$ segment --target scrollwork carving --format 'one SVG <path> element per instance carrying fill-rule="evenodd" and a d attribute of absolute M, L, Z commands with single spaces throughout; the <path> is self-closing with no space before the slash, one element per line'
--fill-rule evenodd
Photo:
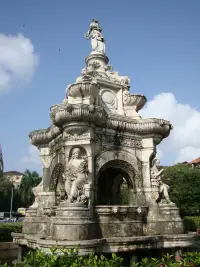
<path fill-rule="evenodd" d="M 102 149 L 103 151 L 108 150 L 112 149 L 110 148 L 115 148 L 120 146 L 125 147 L 129 147 L 141 149 L 142 148 L 142 144 L 141 140 L 136 139 L 130 136 L 126 136 L 118 134 L 116 135 L 114 135 L 110 133 L 96 133 L 95 136 L 95 142 L 98 142 L 102 144 Z"/>

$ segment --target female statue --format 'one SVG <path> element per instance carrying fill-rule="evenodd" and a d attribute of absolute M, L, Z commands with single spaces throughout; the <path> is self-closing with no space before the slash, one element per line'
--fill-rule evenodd
<path fill-rule="evenodd" d="M 91 39 L 92 50 L 100 53 L 105 54 L 105 40 L 102 34 L 102 30 L 100 26 L 99 25 L 98 21 L 95 19 L 93 19 L 93 21 L 90 25 L 90 27 L 88 31 L 85 35 L 86 40 L 87 39 Z"/>
<path fill-rule="evenodd" d="M 79 203 L 83 197 L 84 193 L 83 191 L 83 187 L 87 180 L 88 169 L 87 168 L 87 159 L 80 156 L 80 152 L 81 152 L 79 148 L 74 148 L 72 152 L 72 156 L 70 160 L 67 165 L 65 176 L 65 188 L 68 198 L 69 202 L 74 202 L 72 201 L 77 200 Z"/>

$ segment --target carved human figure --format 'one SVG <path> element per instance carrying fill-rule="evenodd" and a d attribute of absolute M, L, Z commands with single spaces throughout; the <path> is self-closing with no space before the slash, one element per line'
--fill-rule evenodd
<path fill-rule="evenodd" d="M 172 202 L 171 201 L 169 197 L 169 193 L 168 192 L 170 187 L 168 187 L 170 186 L 164 183 L 160 180 L 159 183 L 159 195 L 158 202 L 169 204 L 175 204 Z"/>
<path fill-rule="evenodd" d="M 39 205 L 39 193 L 43 192 L 43 178 L 42 181 L 37 186 L 32 189 L 32 191 L 35 197 L 35 201 L 34 202 L 31 206 L 31 208 L 37 208 Z"/>
<path fill-rule="evenodd" d="M 92 50 L 99 53 L 105 54 L 105 40 L 102 34 L 102 30 L 100 26 L 99 25 L 98 21 L 95 19 L 93 19 L 93 21 L 90 25 L 90 27 L 88 31 L 85 35 L 86 40 L 87 39 L 91 39 Z"/>
<path fill-rule="evenodd" d="M 68 198 L 69 202 L 72 202 L 76 200 L 78 202 L 82 202 L 83 198 L 84 200 L 84 196 L 83 187 L 87 180 L 88 169 L 87 168 L 87 161 L 85 157 L 81 157 L 80 152 L 81 152 L 79 148 L 74 148 L 72 152 L 72 156 L 66 167 L 66 171 L 64 176 L 65 184 L 65 188 Z"/>
<path fill-rule="evenodd" d="M 158 168 L 160 165 L 160 161 L 156 158 L 154 158 L 152 162 L 151 173 L 151 186 L 154 187 L 158 187 L 159 185 L 159 181 L 161 181 L 161 174 L 163 173 L 164 169 L 158 170 Z"/>

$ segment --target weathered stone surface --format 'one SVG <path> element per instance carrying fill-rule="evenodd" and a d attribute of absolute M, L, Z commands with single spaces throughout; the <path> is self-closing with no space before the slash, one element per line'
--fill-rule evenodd
<path fill-rule="evenodd" d="M 34 189 L 36 199 L 34 204 L 28 209 L 23 225 L 23 235 L 14 234 L 14 242 L 21 245 L 46 250 L 55 245 L 70 248 L 80 243 L 80 254 L 85 255 L 91 252 L 125 252 L 140 249 L 158 248 L 182 246 L 192 246 L 193 236 L 183 235 L 183 227 L 178 208 L 170 201 L 168 193 L 168 186 L 162 182 L 162 171 L 156 158 L 156 147 L 163 139 L 167 137 L 173 127 L 170 122 L 163 119 L 151 118 L 143 119 L 138 112 L 146 103 L 146 97 L 142 95 L 130 94 L 130 77 L 120 75 L 108 65 L 109 60 L 105 53 L 105 43 L 100 26 L 97 20 L 93 20 L 86 35 L 86 39 L 91 39 L 93 52 L 85 59 L 86 65 L 74 83 L 69 85 L 66 90 L 66 98 L 59 104 L 53 105 L 50 109 L 51 126 L 46 129 L 34 131 L 29 134 L 31 142 L 38 147 L 43 167 L 43 179 L 41 184 Z"/>

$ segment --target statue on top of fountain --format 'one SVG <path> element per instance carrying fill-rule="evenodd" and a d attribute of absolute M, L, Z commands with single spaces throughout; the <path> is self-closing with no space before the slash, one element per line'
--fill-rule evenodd
<path fill-rule="evenodd" d="M 92 23 L 91 23 L 88 31 L 85 35 L 86 40 L 87 39 L 91 39 L 92 50 L 96 53 L 96 52 L 105 55 L 105 40 L 102 34 L 102 30 L 99 24 L 98 20 L 94 19 L 93 19 Z"/>

